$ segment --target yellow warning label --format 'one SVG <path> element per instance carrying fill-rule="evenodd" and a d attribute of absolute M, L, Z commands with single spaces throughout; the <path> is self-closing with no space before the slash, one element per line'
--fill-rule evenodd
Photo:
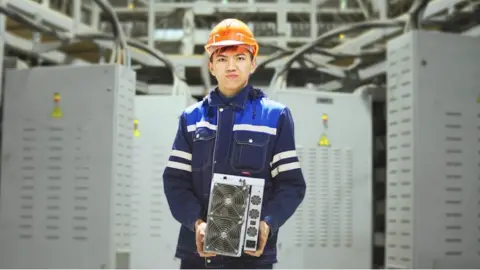
<path fill-rule="evenodd" d="M 59 93 L 54 93 L 53 98 L 54 103 L 54 107 L 52 111 L 51 116 L 53 118 L 61 118 L 63 117 L 63 113 L 60 107 L 59 101 L 60 103 L 61 98 Z"/>
<path fill-rule="evenodd" d="M 330 146 L 330 142 L 326 135 L 322 135 L 322 137 L 320 139 L 318 144 L 321 146 Z"/>
<path fill-rule="evenodd" d="M 54 118 L 61 118 L 63 117 L 63 113 L 60 107 L 61 106 L 55 105 L 53 111 L 52 109 L 51 117 Z"/>
<path fill-rule="evenodd" d="M 134 135 L 135 137 L 139 137 L 140 135 L 140 133 L 138 129 L 138 120 L 135 119 L 134 122 L 134 129 L 133 127 L 134 131 Z"/>

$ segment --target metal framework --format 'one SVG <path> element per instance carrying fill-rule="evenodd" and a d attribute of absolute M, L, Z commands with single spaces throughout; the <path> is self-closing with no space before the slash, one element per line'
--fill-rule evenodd
<path fill-rule="evenodd" d="M 335 1 L 321 0 L 276 0 L 198 1 L 192 0 L 184 2 L 156 1 L 144 1 L 147 5 L 143 7 L 128 8 L 125 4 L 115 10 L 121 15 L 128 15 L 129 22 L 134 17 L 138 17 L 142 14 L 148 14 L 148 23 L 140 19 L 134 22 L 147 27 L 148 31 L 136 31 L 141 33 L 137 37 L 143 39 L 153 46 L 159 38 L 161 42 L 178 43 L 182 45 L 182 54 L 187 55 L 194 54 L 194 47 L 203 45 L 206 41 L 209 29 L 212 23 L 222 17 L 235 15 L 246 19 L 250 24 L 258 38 L 265 42 L 273 42 L 279 45 L 285 46 L 290 43 L 306 43 L 325 30 L 327 26 L 322 23 L 318 24 L 319 20 L 317 17 L 322 15 L 331 16 L 335 14 L 346 16 L 364 16 L 362 10 L 358 5 L 358 0 Z M 169 35 L 161 28 L 155 36 L 157 19 L 167 20 L 170 15 L 180 9 L 188 10 L 180 14 L 180 23 L 173 23 L 179 35 Z M 340 2 L 346 2 L 345 7 L 341 7 Z M 212 21 L 211 17 L 216 18 Z"/>
<path fill-rule="evenodd" d="M 213 14 L 249 14 L 259 11 L 259 7 L 264 7 L 261 14 L 267 19 L 269 13 L 276 13 L 275 19 L 276 31 L 269 37 L 260 35 L 259 40 L 263 43 L 270 43 L 274 41 L 280 46 L 296 41 L 304 44 L 310 42 L 319 32 L 314 29 L 320 15 L 334 13 L 332 8 L 324 8 L 330 1 L 320 0 L 313 0 L 307 3 L 303 1 L 291 3 L 285 1 L 279 2 L 240 2 L 224 4 L 199 2 L 195 1 L 178 3 L 137 0 L 138 7 L 131 9 L 124 7 L 115 7 L 120 19 L 127 13 L 132 17 L 138 16 L 147 21 L 149 35 L 137 37 L 151 47 L 158 46 L 153 34 L 156 22 L 164 16 L 180 9 L 185 10 L 180 27 L 184 34 L 181 38 L 160 38 L 162 43 L 180 42 L 183 54 L 167 54 L 176 71 L 185 77 L 185 70 L 191 68 L 199 69 L 205 65 L 205 55 L 195 54 L 191 50 L 203 43 L 208 30 L 193 26 L 203 19 Z M 52 0 L 41 0 L 37 2 L 29 0 L 0 0 L 0 7 L 9 7 L 53 28 L 72 33 L 104 33 L 100 9 L 91 1 L 71 0 L 71 8 L 67 15 L 52 8 L 51 4 Z M 101 61 L 100 53 L 113 49 L 114 44 L 110 41 L 96 40 L 93 44 L 82 44 L 73 48 L 66 48 L 41 54 L 40 57 L 46 61 L 53 63 L 89 64 Z M 402 33 L 402 27 L 393 27 L 388 29 L 377 29 L 364 32 L 343 41 L 339 45 L 329 49 L 330 52 L 338 54 L 347 53 L 359 53 L 365 48 L 384 43 L 385 40 Z M 0 47 L 6 46 L 29 54 L 36 45 L 34 33 L 0 14 L 0 28 L 3 33 Z M 344 87 L 342 81 L 347 76 L 336 65 L 334 57 L 316 54 L 307 57 L 323 66 L 320 71 L 335 78 L 313 88 L 325 91 L 336 91 Z M 433 18 L 437 21 L 447 21 L 449 16 L 439 16 L 454 10 L 457 5 L 468 3 L 478 3 L 478 1 L 457 0 L 436 0 L 430 2 L 424 13 L 423 18 Z M 377 11 L 378 17 L 386 17 L 386 7 L 380 5 L 385 1 L 371 0 L 369 9 L 366 5 L 367 1 L 355 1 L 355 8 L 335 9 L 337 13 L 358 14 L 368 21 L 373 17 L 369 10 Z M 158 68 L 165 67 L 164 63 L 141 50 L 127 47 L 134 66 Z M 358 81 L 367 81 L 385 73 L 385 61 L 376 61 L 358 70 Z M 275 61 L 269 62 L 265 67 L 269 69 L 278 69 L 285 65 L 287 56 Z M 162 93 L 166 90 L 170 91 L 168 84 L 147 87 L 146 91 L 152 93 Z M 290 18 L 292 13 L 305 11 L 309 19 L 305 22 L 298 22 Z M 191 85 L 191 94 L 202 95 L 206 89 L 204 85 Z M 480 35 L 480 26 L 463 31 L 464 35 L 476 36 Z M 261 62 L 267 60 L 269 56 L 261 55 L 257 61 Z M 302 31 L 309 34 L 303 37 L 293 35 Z M 407 14 L 395 18 L 399 21 L 406 20 Z M 300 64 L 294 63 L 293 69 L 301 68 Z M 300 24 L 307 26 L 301 31 Z M 124 6 L 126 1 L 120 1 Z M 128 27 L 124 32 L 129 32 Z"/>

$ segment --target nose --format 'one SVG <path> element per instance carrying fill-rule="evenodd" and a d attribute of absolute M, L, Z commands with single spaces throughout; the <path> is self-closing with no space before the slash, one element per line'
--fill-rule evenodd
<path fill-rule="evenodd" d="M 236 67 L 235 62 L 233 59 L 229 59 L 228 62 L 227 67 L 227 71 L 230 72 L 236 71 Z"/>

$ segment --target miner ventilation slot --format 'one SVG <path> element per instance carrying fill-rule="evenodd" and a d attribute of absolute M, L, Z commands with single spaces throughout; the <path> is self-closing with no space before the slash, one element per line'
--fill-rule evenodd
<path fill-rule="evenodd" d="M 246 227 L 246 232 L 244 244 L 244 250 L 254 251 L 257 249 L 258 241 L 259 230 L 261 210 L 263 199 L 263 186 L 258 184 L 250 183 L 250 197 L 248 205 L 248 211 Z"/>

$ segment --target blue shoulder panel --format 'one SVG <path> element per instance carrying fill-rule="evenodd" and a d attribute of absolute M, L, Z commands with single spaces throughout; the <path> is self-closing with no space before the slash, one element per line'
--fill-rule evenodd
<path fill-rule="evenodd" d="M 271 100 L 267 98 L 263 98 L 252 102 L 247 102 L 244 111 L 236 114 L 234 130 L 246 130 L 250 131 L 255 132 L 267 133 L 271 135 L 276 135 L 277 124 L 281 113 L 285 107 L 285 106 L 277 102 Z"/>
<path fill-rule="evenodd" d="M 199 102 L 192 105 L 185 109 L 184 114 L 186 119 L 186 123 L 188 132 L 193 132 L 196 128 L 201 126 L 206 127 L 213 130 L 216 130 L 216 113 L 212 108 L 210 114 L 208 113 L 209 107 L 204 105 L 204 100 Z"/>

